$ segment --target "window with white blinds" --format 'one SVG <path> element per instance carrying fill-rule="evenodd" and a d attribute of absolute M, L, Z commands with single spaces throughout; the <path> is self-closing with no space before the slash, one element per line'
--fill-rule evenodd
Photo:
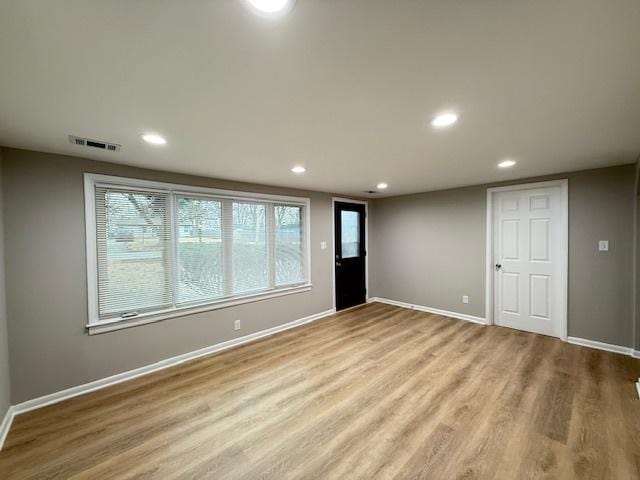
<path fill-rule="evenodd" d="M 89 299 L 89 325 L 110 324 L 161 315 L 165 317 L 188 309 L 223 306 L 231 302 L 251 301 L 274 294 L 282 294 L 309 286 L 308 199 L 224 191 L 89 174 L 85 174 Z"/>

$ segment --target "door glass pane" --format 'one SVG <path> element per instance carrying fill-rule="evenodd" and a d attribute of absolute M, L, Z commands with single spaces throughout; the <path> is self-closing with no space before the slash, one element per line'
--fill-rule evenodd
<path fill-rule="evenodd" d="M 233 202 L 233 293 L 239 294 L 268 288 L 267 263 L 266 212 L 265 204 Z"/>
<path fill-rule="evenodd" d="M 347 211 L 343 210 L 341 213 L 341 231 L 342 253 L 342 258 L 350 258 L 359 257 L 360 247 L 360 229 L 359 212 Z"/>
<path fill-rule="evenodd" d="M 201 302 L 224 296 L 223 282 L 222 236 L 221 221 L 221 202 L 210 199 L 178 197 L 178 226 L 177 230 L 178 250 L 178 270 L 177 303 Z"/>

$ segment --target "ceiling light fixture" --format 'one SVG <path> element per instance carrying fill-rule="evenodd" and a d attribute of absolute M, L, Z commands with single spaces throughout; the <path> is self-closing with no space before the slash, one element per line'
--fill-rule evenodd
<path fill-rule="evenodd" d="M 437 115 L 433 118 L 431 122 L 431 126 L 435 128 L 445 128 L 450 126 L 457 122 L 458 118 L 457 114 L 450 112 L 442 112 Z"/>
<path fill-rule="evenodd" d="M 387 189 L 389 184 L 382 182 L 378 184 L 377 185 L 377 189 L 382 190 Z"/>
<path fill-rule="evenodd" d="M 284 14 L 291 10 L 296 0 L 246 0 L 255 13 L 265 16 L 275 16 Z"/>
<path fill-rule="evenodd" d="M 295 167 L 291 168 L 291 171 L 296 174 L 302 174 L 306 172 L 306 168 L 302 166 L 298 165 L 299 166 L 293 166 Z"/>
<path fill-rule="evenodd" d="M 165 145 L 167 142 L 165 138 L 160 135 L 152 133 L 148 133 L 144 134 L 141 134 L 141 138 L 146 142 L 155 145 Z"/>
<path fill-rule="evenodd" d="M 498 165 L 499 168 L 509 168 L 515 165 L 517 163 L 513 160 L 505 160 L 501 162 Z"/>

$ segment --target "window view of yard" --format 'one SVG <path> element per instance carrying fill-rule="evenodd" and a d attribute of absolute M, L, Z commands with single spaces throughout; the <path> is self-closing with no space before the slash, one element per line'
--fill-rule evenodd
<path fill-rule="evenodd" d="M 222 249 L 222 205 L 220 201 L 178 197 L 178 214 L 179 218 L 178 233 L 178 266 L 179 270 L 178 295 L 177 303 L 186 303 L 222 297 L 224 293 Z"/>
<path fill-rule="evenodd" d="M 238 201 L 223 201 L 215 198 L 175 196 L 175 233 L 171 227 L 169 217 L 169 195 L 102 189 L 96 188 L 98 264 L 99 313 L 101 317 L 166 308 L 176 305 L 195 304 L 230 296 L 305 282 L 303 246 L 303 216 L 302 207 Z M 225 232 L 223 215 L 230 215 L 230 231 Z M 225 279 L 225 257 L 231 265 Z M 173 272 L 173 254 L 177 271 Z"/>
<path fill-rule="evenodd" d="M 241 203 L 233 202 L 233 289 L 235 293 L 239 293 L 268 288 L 266 224 L 266 208 L 264 204 Z"/>
<path fill-rule="evenodd" d="M 301 207 L 283 206 L 279 205 L 274 207 L 275 231 L 275 265 L 276 285 L 283 285 L 299 283 L 304 282 L 304 269 L 302 228 Z"/>

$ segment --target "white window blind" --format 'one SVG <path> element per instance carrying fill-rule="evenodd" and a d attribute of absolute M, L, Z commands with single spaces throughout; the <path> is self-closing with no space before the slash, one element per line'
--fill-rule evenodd
<path fill-rule="evenodd" d="M 87 174 L 85 184 L 87 202 L 93 202 L 87 209 L 87 237 L 88 253 L 95 252 L 95 271 L 90 258 L 88 271 L 90 296 L 90 324 L 111 323 L 170 312 L 256 297 L 270 293 L 309 285 L 308 238 L 308 200 L 291 197 L 291 201 L 283 201 L 281 197 L 241 193 L 195 188 L 189 193 L 189 187 Z"/>
<path fill-rule="evenodd" d="M 135 315 L 151 310 L 163 309 L 172 306 L 170 229 L 168 219 L 168 195 L 160 193 L 148 193 L 99 187 L 95 189 L 98 263 L 98 284 L 99 310 L 100 318 L 123 314 Z"/>

